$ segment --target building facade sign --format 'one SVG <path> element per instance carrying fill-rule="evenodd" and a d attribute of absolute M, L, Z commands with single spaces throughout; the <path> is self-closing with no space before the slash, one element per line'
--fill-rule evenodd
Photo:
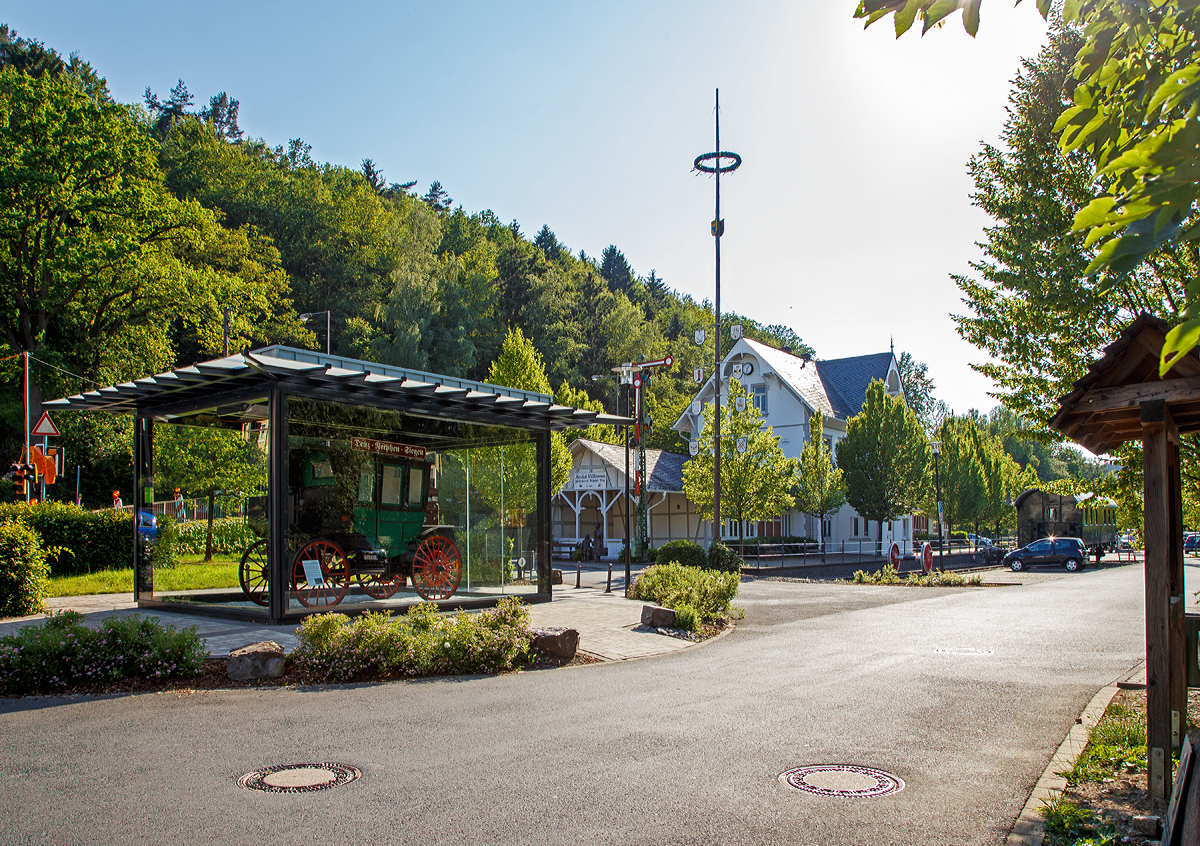
<path fill-rule="evenodd" d="M 590 489 L 603 490 L 608 488 L 608 479 L 606 470 L 602 468 L 586 468 L 574 468 L 573 475 L 573 486 L 577 489 Z"/>
<path fill-rule="evenodd" d="M 360 437 L 351 437 L 351 448 L 358 451 L 363 451 L 382 456 L 421 461 L 427 460 L 427 449 L 423 447 Z"/>

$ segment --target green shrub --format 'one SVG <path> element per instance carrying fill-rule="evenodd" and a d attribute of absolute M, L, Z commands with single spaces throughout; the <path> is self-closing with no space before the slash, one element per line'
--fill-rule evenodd
<path fill-rule="evenodd" d="M 213 521 L 213 554 L 241 556 L 259 538 L 243 518 L 221 518 Z M 179 555 L 201 555 L 206 553 L 207 519 L 177 523 Z"/>
<path fill-rule="evenodd" d="M 401 617 L 369 612 L 353 619 L 334 613 L 305 617 L 298 633 L 302 645 L 292 654 L 300 667 L 323 681 L 340 681 L 387 676 L 416 677 L 443 674 L 492 673 L 512 668 L 529 646 L 529 611 L 517 597 L 505 597 L 494 608 L 473 614 L 441 615 L 434 605 L 418 605 Z"/>
<path fill-rule="evenodd" d="M 890 564 L 872 574 L 860 569 L 853 574 L 853 582 L 861 584 L 896 585 L 928 587 L 957 586 L 980 586 L 983 578 L 977 574 L 967 576 L 951 571 L 934 571 L 928 574 L 913 572 L 903 579 Z"/>
<path fill-rule="evenodd" d="M 656 557 L 652 559 L 655 563 L 667 563 L 676 562 L 686 567 L 707 568 L 707 559 L 705 551 L 700 545 L 688 540 L 674 540 L 665 544 L 656 551 Z"/>
<path fill-rule="evenodd" d="M 0 691 L 15 694 L 54 691 L 81 685 L 102 684 L 132 677 L 155 678 L 197 676 L 201 671 L 207 656 L 203 640 L 199 638 L 194 627 L 179 630 L 161 624 L 157 618 L 136 616 L 107 618 L 98 630 L 82 625 L 83 616 L 73 611 L 48 617 L 41 626 L 29 625 L 20 629 L 13 635 L 0 637 Z"/>
<path fill-rule="evenodd" d="M 19 502 L 0 505 L 0 522 L 21 522 L 36 532 L 49 561 L 51 576 L 79 575 L 104 570 L 126 569 L 132 566 L 134 549 L 134 528 L 132 512 L 107 509 L 95 512 L 85 511 L 72 503 L 48 502 L 30 504 Z"/>
<path fill-rule="evenodd" d="M 0 617 L 11 617 L 24 616 L 42 612 L 48 587 L 49 569 L 43 549 L 37 534 L 27 526 L 17 522 L 0 523 Z"/>
<path fill-rule="evenodd" d="M 707 550 L 706 563 L 706 569 L 730 573 L 739 573 L 743 562 L 733 550 L 721 543 L 714 541 Z"/>
<path fill-rule="evenodd" d="M 672 562 L 652 566 L 643 571 L 634 581 L 630 590 L 630 597 L 642 601 L 648 601 L 677 611 L 677 623 L 680 609 L 686 607 L 692 609 L 701 622 L 716 620 L 729 614 L 731 600 L 737 595 L 740 582 L 740 574 L 698 569 Z"/>
<path fill-rule="evenodd" d="M 157 535 L 151 549 L 151 559 L 155 570 L 174 568 L 179 562 L 179 525 L 171 515 L 160 515 L 157 520 Z"/>

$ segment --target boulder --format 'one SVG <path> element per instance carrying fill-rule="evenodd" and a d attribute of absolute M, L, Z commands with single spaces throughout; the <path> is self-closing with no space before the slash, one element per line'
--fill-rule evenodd
<path fill-rule="evenodd" d="M 551 581 L 552 585 L 561 585 L 563 582 L 563 574 L 561 569 L 551 569 Z"/>
<path fill-rule="evenodd" d="M 570 660 L 575 656 L 579 640 L 579 634 L 577 630 L 565 627 L 544 627 L 531 629 L 531 646 L 540 654 L 555 658 Z"/>
<path fill-rule="evenodd" d="M 283 677 L 285 670 L 285 649 L 275 642 L 267 641 L 250 644 L 230 652 L 226 663 L 227 673 L 230 678 L 237 681 Z"/>
<path fill-rule="evenodd" d="M 676 621 L 676 614 L 674 610 L 654 605 L 644 605 L 641 614 L 641 623 L 652 628 L 674 628 Z"/>
<path fill-rule="evenodd" d="M 1158 816 L 1144 815 L 1132 816 L 1132 827 L 1134 831 L 1148 838 L 1157 838 L 1160 834 L 1161 820 Z"/>

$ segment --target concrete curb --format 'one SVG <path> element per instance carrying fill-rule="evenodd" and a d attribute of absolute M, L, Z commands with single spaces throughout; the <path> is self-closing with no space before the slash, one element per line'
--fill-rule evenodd
<path fill-rule="evenodd" d="M 681 649 L 671 650 L 647 655 L 643 655 L 627 658 L 612 658 L 583 649 L 577 651 L 597 660 L 597 664 L 613 664 L 652 659 L 668 655 L 675 655 L 690 649 L 702 647 L 720 640 L 733 632 L 736 627 L 736 621 L 731 620 L 718 635 L 703 641 L 693 642 Z"/>
<path fill-rule="evenodd" d="M 1049 762 L 1005 841 L 1006 846 L 1042 846 L 1045 836 L 1044 819 L 1040 811 L 1044 804 L 1062 795 L 1068 785 L 1066 779 L 1058 774 L 1070 769 L 1087 744 L 1090 734 L 1125 681 L 1140 671 L 1138 666 L 1119 682 L 1115 682 L 1101 689 L 1091 700 Z"/>

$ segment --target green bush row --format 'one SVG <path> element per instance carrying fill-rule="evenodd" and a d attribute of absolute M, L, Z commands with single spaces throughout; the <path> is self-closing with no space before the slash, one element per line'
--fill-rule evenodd
<path fill-rule="evenodd" d="M 686 567 L 694 567 L 705 570 L 716 570 L 724 572 L 740 572 L 743 561 L 732 549 L 718 542 L 711 543 L 707 551 L 698 544 L 687 540 L 673 540 L 656 549 L 650 549 L 647 554 L 651 562 L 657 564 L 678 563 Z"/>
<path fill-rule="evenodd" d="M 527 651 L 530 643 L 528 609 L 515 597 L 505 597 L 494 608 L 473 614 L 440 615 L 434 605 L 415 606 L 402 616 L 368 612 L 353 619 L 334 613 L 306 617 L 297 633 L 302 644 L 292 655 L 300 668 L 321 680 L 338 682 L 389 676 L 412 677 L 447 674 L 493 673 L 512 668 Z"/>
<path fill-rule="evenodd" d="M 102 684 L 133 677 L 154 678 L 176 677 L 187 678 L 200 674 L 207 656 L 204 643 L 193 627 L 180 630 L 161 624 L 158 619 L 135 616 L 107 619 L 99 629 L 90 629 L 82 624 L 83 616 L 77 612 L 67 611 L 50 617 L 40 626 L 25 626 L 12 635 L 0 637 L 0 691 L 11 695 L 55 691 L 85 685 Z"/>
<path fill-rule="evenodd" d="M 36 533 L 50 565 L 51 576 L 77 575 L 104 570 L 127 569 L 132 565 L 134 548 L 133 514 L 127 511 L 107 510 L 91 512 L 82 509 L 72 503 L 48 502 L 30 504 L 18 502 L 0 504 L 0 523 L 17 522 L 26 525 Z"/>
<path fill-rule="evenodd" d="M 687 567 L 675 562 L 650 566 L 634 580 L 630 590 L 630 598 L 651 602 L 676 611 L 676 625 L 694 631 L 700 623 L 721 619 L 730 613 L 732 599 L 739 593 L 740 577 L 738 573 Z"/>
<path fill-rule="evenodd" d="M 895 568 L 889 564 L 872 574 L 860 569 L 853 574 L 853 583 L 866 584 L 916 586 L 924 587 L 931 586 L 980 586 L 983 578 L 977 574 L 967 576 L 951 571 L 933 571 L 927 575 L 917 572 L 911 572 L 906 577 L 898 574 Z"/>
<path fill-rule="evenodd" d="M 16 617 L 39 613 L 44 609 L 44 600 L 48 587 L 49 567 L 37 533 L 24 524 L 17 522 L 0 523 L 0 617 Z"/>

